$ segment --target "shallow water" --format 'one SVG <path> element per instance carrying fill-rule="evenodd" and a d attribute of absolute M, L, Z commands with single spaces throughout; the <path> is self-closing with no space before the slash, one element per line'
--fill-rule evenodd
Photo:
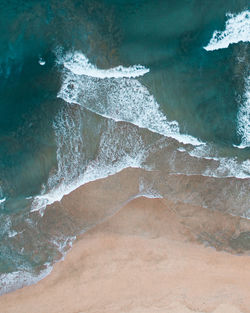
<path fill-rule="evenodd" d="M 0 48 L 0 184 L 0 271 L 5 291 L 33 281 L 33 274 L 41 273 L 67 250 L 80 230 L 74 229 L 69 232 L 45 233 L 43 229 L 43 216 L 47 206 L 84 183 L 116 173 L 127 167 L 139 167 L 162 173 L 160 177 L 153 175 L 148 183 L 154 194 L 176 201 L 185 201 L 249 218 L 250 137 L 249 76 L 249 13 L 246 1 L 184 1 L 81 1 L 6 1 L 0 0 L 1 27 Z M 244 29 L 244 34 L 239 34 L 239 27 Z"/>

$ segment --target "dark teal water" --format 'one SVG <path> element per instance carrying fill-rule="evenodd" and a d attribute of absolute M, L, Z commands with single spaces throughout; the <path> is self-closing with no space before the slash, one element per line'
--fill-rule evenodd
<path fill-rule="evenodd" d="M 57 96 L 63 81 L 62 67 L 58 62 L 58 49 L 63 54 L 69 51 L 81 51 L 91 62 L 101 68 L 110 68 L 121 64 L 125 66 L 140 64 L 150 69 L 150 73 L 138 79 L 158 101 L 161 110 L 169 120 L 177 120 L 181 133 L 191 135 L 208 144 L 213 156 L 236 159 L 240 162 L 248 162 L 250 153 L 250 148 L 239 149 L 235 147 L 242 142 L 242 137 L 238 130 L 238 113 L 240 107 L 245 100 L 246 78 L 249 74 L 249 42 L 241 42 L 231 45 L 227 48 L 209 52 L 202 48 L 208 44 L 215 30 L 225 30 L 226 13 L 231 12 L 236 14 L 248 9 L 248 2 L 244 0 L 211 1 L 193 0 L 165 1 L 140 0 L 58 1 L 60 0 L 28 1 L 0 0 L 0 187 L 0 199 L 6 199 L 0 206 L 0 273 L 9 273 L 25 269 L 29 272 L 42 269 L 45 262 L 52 262 L 57 256 L 57 247 L 37 228 L 27 226 L 33 197 L 49 190 L 53 182 L 59 184 L 63 180 L 68 184 L 82 174 L 90 160 L 100 160 L 100 145 L 102 132 L 110 127 L 106 119 L 84 110 L 79 113 L 76 108 L 71 112 L 68 104 Z M 10 236 L 11 229 L 26 233 L 17 238 Z M 36 249 L 41 252 L 35 258 L 31 252 Z M 35 216 L 31 223 L 39 223 L 39 218 Z M 116 161 L 122 155 L 117 153 Z M 56 177 L 49 179 L 57 171 Z M 62 162 L 61 155 L 66 155 Z M 40 65 L 42 59 L 46 64 Z M 25 246 L 29 240 L 31 245 Z"/>
<path fill-rule="evenodd" d="M 225 12 L 240 12 L 247 7 L 247 1 L 177 1 L 173 2 L 163 1 L 148 1 L 134 14 L 128 15 L 123 11 L 125 15 L 122 19 L 122 28 L 124 32 L 124 37 L 122 41 L 122 55 L 132 64 L 144 64 L 150 68 L 155 81 L 151 85 L 151 78 L 148 85 L 170 119 L 179 121 L 183 130 L 206 141 L 212 141 L 224 145 L 239 144 L 240 139 L 237 135 L 236 126 L 238 107 L 235 95 L 237 93 L 241 94 L 244 87 L 244 83 L 237 70 L 239 66 L 237 56 L 249 55 L 249 44 L 242 43 L 231 46 L 227 49 L 223 49 L 212 52 L 208 52 L 202 48 L 209 42 L 211 35 L 215 29 L 224 29 L 225 19 Z"/>

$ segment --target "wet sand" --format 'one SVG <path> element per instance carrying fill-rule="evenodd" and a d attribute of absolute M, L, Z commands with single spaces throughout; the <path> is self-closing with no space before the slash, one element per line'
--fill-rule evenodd
<path fill-rule="evenodd" d="M 249 230 L 249 223 L 245 220 L 223 213 L 181 203 L 174 203 L 164 199 L 150 199 L 143 197 L 133 198 L 138 192 L 138 181 L 141 171 L 129 169 L 106 179 L 90 183 L 80 188 L 46 210 L 45 220 L 56 216 L 57 212 L 64 210 L 76 221 L 84 220 L 89 229 L 79 237 L 63 261 L 56 264 L 51 274 L 35 285 L 23 288 L 0 297 L 0 313 L 7 313 L 100 313 L 116 313 L 120 312 L 141 313 L 183 313 L 200 312 L 229 313 L 250 312 L 250 260 L 248 255 L 239 255 L 227 252 L 233 252 L 231 242 L 241 233 Z M 203 243 L 212 241 L 216 248 L 206 247 Z M 119 200 L 119 205 L 114 200 L 114 194 Z M 127 198 L 133 199 L 126 203 Z"/>

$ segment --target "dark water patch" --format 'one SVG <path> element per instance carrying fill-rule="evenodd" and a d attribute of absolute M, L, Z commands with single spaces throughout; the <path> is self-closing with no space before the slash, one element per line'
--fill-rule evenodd
<path fill-rule="evenodd" d="M 239 78 L 235 76 L 235 67 L 237 67 L 236 53 L 234 51 L 234 45 L 228 49 L 211 52 L 204 51 L 203 47 L 210 39 L 213 32 L 217 29 L 224 29 L 226 18 L 226 13 L 231 12 L 238 13 L 247 7 L 246 1 L 241 1 L 237 3 L 225 1 L 219 4 L 213 1 L 213 5 L 198 1 L 181 1 L 171 2 L 161 1 L 157 2 L 145 1 L 138 10 L 129 14 L 124 13 L 119 17 L 123 36 L 123 40 L 119 50 L 123 59 L 130 64 L 139 63 L 150 67 L 152 75 L 144 76 L 143 81 L 155 96 L 169 119 L 178 121 L 183 132 L 187 132 L 203 140 L 229 146 L 241 143 L 237 133 L 237 121 L 238 103 L 235 95 L 242 94 L 243 87 L 242 72 L 240 84 Z M 243 43 L 245 47 L 249 44 Z"/>
<path fill-rule="evenodd" d="M 6 86 L 1 89 L 1 104 L 0 108 L 1 112 L 0 135 L 0 158 L 1 178 L 4 180 L 5 192 L 13 196 L 23 194 L 28 195 L 39 191 L 39 186 L 44 179 L 48 176 L 49 169 L 55 160 L 55 149 L 54 136 L 52 126 L 53 118 L 59 107 L 58 101 L 55 96 L 59 83 L 58 79 L 52 73 L 52 69 L 49 70 L 49 61 L 45 68 L 39 65 L 37 58 L 31 58 L 24 63 L 21 71 L 19 77 L 10 76 L 5 82 Z M 42 174 L 42 177 L 38 177 Z"/>
<path fill-rule="evenodd" d="M 241 251 L 250 250 L 250 232 L 243 232 L 239 234 L 239 236 L 230 240 L 230 245 L 234 250 Z"/>

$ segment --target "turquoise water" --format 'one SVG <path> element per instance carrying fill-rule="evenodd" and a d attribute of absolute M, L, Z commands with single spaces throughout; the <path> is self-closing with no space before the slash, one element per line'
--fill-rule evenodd
<path fill-rule="evenodd" d="M 236 15 L 248 10 L 247 1 L 194 1 L 111 0 L 101 1 L 8 1 L 0 0 L 0 223 L 0 273 L 5 274 L 24 272 L 27 274 L 14 275 L 10 284 L 6 275 L 3 284 L 8 290 L 8 284 L 18 286 L 17 281 L 29 273 L 38 273 L 59 258 L 79 230 L 62 235 L 58 233 L 56 238 L 44 233 L 40 215 L 29 213 L 33 211 L 43 213 L 46 206 L 83 183 L 114 173 L 128 166 L 141 167 L 153 167 L 174 173 L 219 177 L 238 177 L 245 201 L 241 203 L 243 208 L 238 214 L 247 216 L 247 196 L 249 185 L 247 179 L 250 175 L 249 157 L 250 153 L 249 130 L 249 101 L 247 92 L 249 75 L 249 40 L 235 42 L 226 48 L 210 50 L 205 49 L 216 30 L 223 31 L 230 12 Z M 162 150 L 160 158 L 153 162 L 150 158 L 151 151 L 159 151 L 158 141 L 167 146 L 171 142 L 171 152 Z M 125 69 L 140 64 L 146 72 L 139 75 L 136 68 Z M 76 74 L 76 64 L 80 70 L 84 75 Z M 123 69 L 108 70 L 123 64 Z M 116 121 L 124 121 L 126 129 Z M 196 147 L 194 141 L 205 144 Z M 249 22 L 243 26 L 250 31 Z M 81 56 L 81 61 L 77 60 L 76 52 Z"/>

